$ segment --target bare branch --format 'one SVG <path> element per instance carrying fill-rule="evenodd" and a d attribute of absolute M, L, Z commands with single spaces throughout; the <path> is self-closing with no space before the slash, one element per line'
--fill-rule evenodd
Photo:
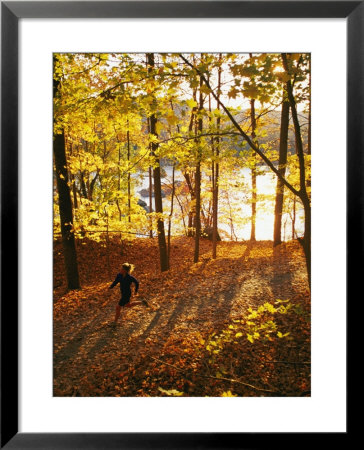
<path fill-rule="evenodd" d="M 277 176 L 284 184 L 288 189 L 292 191 L 295 195 L 300 196 L 301 192 L 297 190 L 285 179 L 274 165 L 265 155 L 253 142 L 250 138 L 242 129 L 226 106 L 222 103 L 220 99 L 212 89 L 210 84 L 202 72 L 185 58 L 182 54 L 179 54 L 180 58 L 190 67 L 196 71 L 201 77 L 208 88 L 210 89 L 211 93 L 217 102 L 223 109 L 239 132 L 244 138 L 252 149 L 259 155 L 268 166 Z"/>

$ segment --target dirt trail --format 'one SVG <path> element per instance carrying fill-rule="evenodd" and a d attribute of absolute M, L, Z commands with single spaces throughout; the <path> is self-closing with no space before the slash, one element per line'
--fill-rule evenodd
<path fill-rule="evenodd" d="M 211 331 L 231 322 L 233 318 L 245 316 L 249 307 L 255 308 L 262 304 L 279 299 L 307 298 L 308 289 L 303 255 L 297 243 L 283 245 L 274 250 L 270 242 L 259 242 L 252 246 L 240 243 L 220 243 L 218 260 L 211 260 L 210 242 L 203 242 L 201 250 L 201 262 L 193 265 L 187 258 L 191 252 L 190 241 L 175 239 L 174 243 L 170 271 L 163 274 L 158 273 L 157 248 L 153 247 L 144 258 L 142 248 L 129 248 L 128 261 L 136 263 L 135 275 L 140 281 L 140 298 L 147 298 L 150 308 L 140 305 L 122 312 L 119 324 L 115 328 L 110 325 L 119 296 L 117 287 L 110 294 L 107 289 L 112 279 L 105 282 L 105 274 L 95 277 L 89 277 L 90 268 L 87 263 L 81 269 L 84 279 L 93 281 L 87 285 L 84 281 L 82 290 L 61 295 L 63 285 L 55 293 L 54 322 L 54 396 L 83 396 L 91 389 L 97 395 L 105 395 L 99 380 L 106 380 L 110 374 L 130 372 L 142 364 L 147 368 L 154 358 L 162 358 L 170 340 L 180 335 L 184 338 L 195 333 L 205 337 Z M 120 261 L 120 256 L 115 249 L 114 261 Z M 98 255 L 101 266 L 103 255 Z M 55 264 L 61 264 L 56 257 Z"/>

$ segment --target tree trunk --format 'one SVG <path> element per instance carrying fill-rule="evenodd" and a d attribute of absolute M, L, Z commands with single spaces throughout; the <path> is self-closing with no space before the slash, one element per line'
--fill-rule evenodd
<path fill-rule="evenodd" d="M 70 197 L 73 197 L 73 210 L 77 209 L 78 207 L 77 195 L 77 191 L 75 181 L 75 177 L 71 172 L 69 169 L 68 174 L 69 178 L 71 187 L 72 187 L 72 196 Z M 73 153 L 73 146 L 71 142 L 69 145 L 69 154 L 72 155 Z"/>
<path fill-rule="evenodd" d="M 76 209 L 78 209 L 77 190 L 75 180 L 75 179 L 74 175 L 70 175 L 72 176 L 72 191 L 73 195 L 74 207 Z"/>
<path fill-rule="evenodd" d="M 280 142 L 279 151 L 279 158 L 278 169 L 284 178 L 286 169 L 288 145 L 289 110 L 289 103 L 284 89 L 281 116 Z M 274 234 L 274 246 L 281 244 L 282 215 L 284 199 L 284 185 L 281 179 L 277 177 L 277 181 L 275 205 Z"/>
<path fill-rule="evenodd" d="M 308 123 L 308 135 L 307 154 L 311 156 L 311 55 L 309 55 L 309 104 Z M 311 181 L 309 178 L 307 181 L 307 187 L 310 188 L 311 186 Z"/>
<path fill-rule="evenodd" d="M 152 181 L 152 167 L 149 167 L 148 169 L 149 181 L 149 213 L 151 214 L 153 210 L 152 193 L 153 186 Z M 152 238 L 153 238 L 152 218 L 152 216 L 151 215 L 150 222 L 150 228 L 149 237 Z"/>
<path fill-rule="evenodd" d="M 201 235 L 201 218 L 200 214 L 201 206 L 201 196 L 200 198 L 201 190 L 201 164 L 200 160 L 198 159 L 196 167 L 196 200 L 195 205 L 196 203 L 195 210 L 195 238 L 194 259 L 194 263 L 198 262 L 199 258 L 199 243 Z M 199 158 L 199 154 L 198 157 Z"/>
<path fill-rule="evenodd" d="M 305 215 L 305 221 L 304 219 L 305 227 L 304 236 L 301 242 L 303 247 L 306 259 L 306 264 L 308 276 L 309 284 L 311 287 L 311 210 L 310 201 L 306 190 L 305 165 L 303 147 L 299 121 L 291 82 L 290 79 L 287 83 L 287 92 L 290 105 L 295 132 L 296 151 L 298 156 L 300 173 L 300 184 L 299 197 L 303 203 Z M 289 71 L 287 56 L 286 54 L 282 53 L 282 57 L 283 65 L 288 75 Z"/>
<path fill-rule="evenodd" d="M 149 236 L 152 240 L 153 236 L 153 225 L 152 218 L 151 214 L 153 210 L 152 193 L 153 186 L 152 179 L 152 173 L 153 169 L 150 165 L 148 169 L 149 187 L 149 215 L 150 213 L 149 221 L 150 225 Z M 149 135 L 150 133 L 150 120 L 148 116 L 147 118 L 147 129 Z M 151 146 L 149 145 L 150 155 L 151 153 Z"/>
<path fill-rule="evenodd" d="M 87 189 L 86 191 L 86 186 L 84 178 L 84 171 L 80 171 L 80 185 L 81 193 L 83 197 L 83 198 L 87 199 L 88 198 Z"/>
<path fill-rule="evenodd" d="M 220 138 L 218 135 L 216 139 L 215 153 L 216 157 L 214 174 L 213 191 L 213 206 L 212 245 L 212 258 L 216 260 L 217 254 L 218 227 L 218 207 L 219 185 L 219 161 L 218 163 L 220 148 Z M 217 97 L 219 100 L 221 93 L 221 71 L 222 73 L 221 65 L 222 55 L 220 52 L 219 59 L 220 64 L 218 70 L 218 84 Z M 220 116 L 218 116 L 217 121 L 217 134 L 220 130 Z M 217 109 L 220 110 L 220 104 L 221 103 L 217 102 Z"/>
<path fill-rule="evenodd" d="M 155 200 L 155 209 L 158 214 L 163 214 L 162 197 L 161 185 L 160 166 L 160 162 L 155 153 L 158 148 L 158 143 L 152 142 L 151 145 L 151 155 L 155 158 L 157 165 L 153 171 L 154 190 Z M 162 272 L 168 270 L 168 263 L 166 241 L 165 237 L 164 222 L 162 217 L 158 217 L 157 222 L 158 239 L 160 256 L 160 267 Z M 157 119 L 154 113 L 150 117 L 150 132 L 156 136 L 158 136 L 156 130 Z M 152 73 L 154 66 L 154 53 L 147 53 L 148 63 L 148 72 Z"/>
<path fill-rule="evenodd" d="M 188 187 L 191 200 L 190 204 L 194 205 L 189 209 L 188 214 L 188 225 L 187 236 L 189 237 L 193 237 L 194 235 L 194 227 L 195 205 L 195 189 L 192 182 L 191 178 L 188 172 L 184 171 L 183 174 L 185 178 L 187 186 Z"/>
<path fill-rule="evenodd" d="M 188 233 L 186 225 L 185 218 L 186 214 L 182 204 L 180 200 L 178 195 L 175 195 L 175 197 L 179 205 L 181 211 L 182 221 L 183 223 L 185 236 L 188 236 Z"/>
<path fill-rule="evenodd" d="M 170 252 L 171 244 L 170 246 L 171 238 L 171 225 L 174 207 L 175 186 L 175 163 L 173 164 L 172 175 L 172 184 L 171 201 L 169 218 L 168 223 L 168 267 L 170 267 Z"/>
<path fill-rule="evenodd" d="M 252 189 L 251 208 L 252 215 L 251 216 L 251 232 L 250 241 L 255 243 L 256 239 L 256 215 L 257 193 L 257 186 L 256 163 L 256 154 L 254 151 L 252 156 L 253 162 L 251 172 Z M 250 100 L 251 109 L 250 110 L 252 134 L 251 132 L 252 141 L 256 144 L 256 128 L 255 105 L 255 99 Z"/>
<path fill-rule="evenodd" d="M 106 210 L 106 208 L 104 208 L 104 210 L 106 218 L 106 253 L 108 277 L 111 278 L 111 274 L 110 255 L 110 250 L 109 231 L 109 218 L 108 213 Z"/>
<path fill-rule="evenodd" d="M 121 149 L 118 137 L 117 139 L 118 145 L 118 194 L 120 194 L 121 188 L 121 175 L 120 171 L 121 153 Z M 119 222 L 121 222 L 122 215 L 119 203 L 119 199 L 117 197 L 116 202 L 116 204 L 118 209 L 119 217 Z M 116 135 L 117 137 L 117 134 Z"/>
<path fill-rule="evenodd" d="M 197 141 L 197 161 L 196 165 L 195 186 L 196 203 L 195 212 L 195 240 L 194 259 L 194 263 L 197 263 L 199 259 L 199 246 L 201 234 L 201 157 L 202 155 L 200 137 Z M 203 107 L 203 98 L 201 90 L 202 84 L 203 82 L 201 76 L 200 78 L 199 108 L 199 113 L 201 114 Z M 203 120 L 200 114 L 199 116 L 198 121 L 198 131 L 200 135 L 202 133 L 203 125 Z"/>
<path fill-rule="evenodd" d="M 64 132 L 60 134 L 54 134 L 53 144 L 54 158 L 56 173 L 57 187 L 59 198 L 59 207 L 62 239 L 68 289 L 80 289 L 78 269 L 77 258 L 73 228 L 73 219 L 71 198 L 68 183 L 68 179 L 66 158 Z"/>
<path fill-rule="evenodd" d="M 63 249 L 68 289 L 79 289 L 80 287 L 75 240 L 73 228 L 73 218 L 71 197 L 68 182 L 68 177 L 64 129 L 60 134 L 53 133 L 53 144 L 54 160 L 56 173 L 57 187 L 59 198 L 59 210 L 60 214 L 61 230 Z M 53 94 L 54 98 L 59 94 L 58 89 L 60 81 L 53 79 Z M 55 66 L 55 56 L 53 62 Z"/>
<path fill-rule="evenodd" d="M 127 119 L 127 155 L 128 167 L 127 182 L 128 202 L 128 222 L 131 223 L 131 184 L 130 163 L 130 138 L 129 123 L 129 119 Z"/>
<path fill-rule="evenodd" d="M 99 171 L 98 170 L 94 178 L 92 179 L 88 189 L 89 189 L 89 200 L 93 201 L 93 193 L 95 184 L 97 179 L 99 175 Z"/>
<path fill-rule="evenodd" d="M 293 207 L 292 224 L 292 240 L 296 239 L 295 238 L 295 232 L 296 214 L 296 198 L 294 195 L 293 200 Z"/>
<path fill-rule="evenodd" d="M 307 197 L 303 202 L 304 209 L 305 215 L 304 224 L 305 222 L 305 228 L 304 237 L 301 243 L 303 247 L 305 255 L 309 286 L 311 287 L 311 209 L 310 202 Z"/>
<path fill-rule="evenodd" d="M 191 199 L 191 204 L 192 206 L 189 211 L 188 216 L 188 236 L 191 237 L 195 236 L 195 230 L 196 204 L 195 202 L 196 196 L 195 192 L 196 186 L 196 180 L 194 180 L 195 186 L 193 186 L 193 183 L 189 174 L 187 171 L 184 171 L 184 175 L 189 191 Z M 193 132 L 192 131 L 194 126 L 196 127 L 196 119 L 197 105 L 192 108 L 189 126 L 189 133 Z M 192 95 L 194 100 L 197 101 L 197 89 L 193 89 L 193 93 Z"/>
<path fill-rule="evenodd" d="M 308 155 L 311 155 L 311 55 L 309 55 L 309 105 L 308 124 L 308 142 L 307 151 Z"/>
<path fill-rule="evenodd" d="M 237 242 L 237 237 L 235 233 L 233 220 L 232 211 L 229 194 L 228 190 L 226 193 L 226 197 L 229 209 L 229 215 L 230 227 L 231 236 L 230 238 L 232 242 L 235 239 Z"/>

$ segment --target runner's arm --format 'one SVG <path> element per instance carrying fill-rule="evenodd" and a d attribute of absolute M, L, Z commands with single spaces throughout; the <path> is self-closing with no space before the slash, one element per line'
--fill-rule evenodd
<path fill-rule="evenodd" d="M 137 294 L 139 287 L 139 283 L 137 279 L 133 277 L 132 276 L 132 281 L 135 285 L 135 294 Z"/>
<path fill-rule="evenodd" d="M 113 289 L 120 281 L 120 279 L 119 274 L 118 274 L 115 279 L 113 283 L 109 286 L 109 289 Z"/>

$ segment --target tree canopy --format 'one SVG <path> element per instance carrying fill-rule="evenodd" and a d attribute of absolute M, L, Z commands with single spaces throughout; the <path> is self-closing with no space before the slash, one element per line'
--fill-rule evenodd
<path fill-rule="evenodd" d="M 118 233 L 122 240 L 158 235 L 161 251 L 165 245 L 164 226 L 168 226 L 168 234 L 196 236 L 194 262 L 199 260 L 198 241 L 204 236 L 214 240 L 215 246 L 218 239 L 246 240 L 241 231 L 251 224 L 255 226 L 258 215 L 285 217 L 285 226 L 291 221 L 292 234 L 285 231 L 283 239 L 300 237 L 309 261 L 310 254 L 310 153 L 308 132 L 310 124 L 310 54 L 106 54 L 55 54 L 54 79 L 59 89 L 54 101 L 54 134 L 64 134 L 66 160 L 73 215 L 72 230 L 78 240 L 87 237 L 96 240 L 105 240 L 105 233 Z M 281 120 L 280 113 L 285 102 L 288 106 L 287 157 L 279 163 Z M 286 192 L 281 208 L 274 208 L 274 190 L 259 192 L 259 179 L 277 179 L 277 190 Z M 58 199 L 59 191 L 55 189 L 54 232 L 60 233 L 61 218 Z M 278 243 L 283 232 L 276 222 L 275 239 Z M 161 259 L 162 270 L 168 269 L 166 254 Z"/>

